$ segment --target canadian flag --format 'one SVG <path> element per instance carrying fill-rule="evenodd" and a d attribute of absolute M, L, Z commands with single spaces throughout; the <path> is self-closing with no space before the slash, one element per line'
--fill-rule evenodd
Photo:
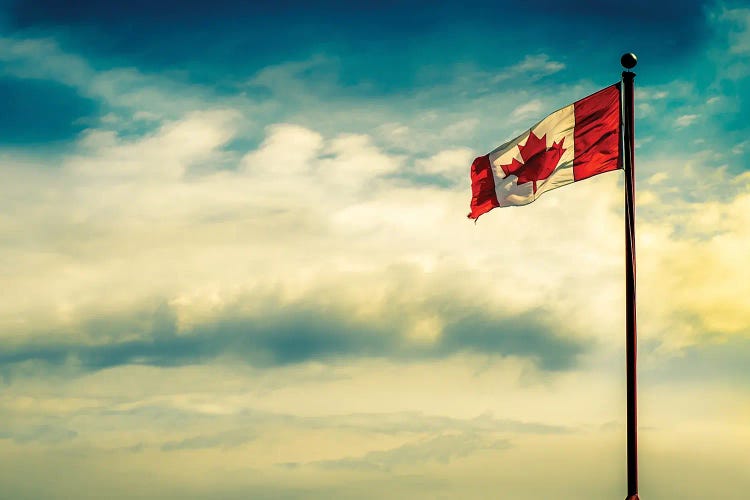
<path fill-rule="evenodd" d="M 620 154 L 620 85 L 618 82 L 549 115 L 521 135 L 497 148 L 488 154 L 475 159 L 471 167 L 472 197 L 470 218 L 474 219 L 496 207 L 525 205 L 535 200 L 546 191 L 602 173 L 621 168 Z"/>

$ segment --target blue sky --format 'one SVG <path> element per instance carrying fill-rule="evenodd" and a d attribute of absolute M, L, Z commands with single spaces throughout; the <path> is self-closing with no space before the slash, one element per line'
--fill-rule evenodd
<path fill-rule="evenodd" d="M 612 172 L 554 192 L 526 207 L 494 210 L 475 225 L 467 220 L 470 163 L 554 110 L 618 80 L 622 52 L 638 53 L 636 85 L 642 493 L 650 499 L 745 498 L 750 438 L 748 384 L 750 267 L 745 262 L 750 243 L 749 126 L 750 10 L 738 2 L 632 2 L 627 8 L 599 2 L 292 2 L 216 2 L 0 2 L 0 171 L 0 270 L 6 291 L 0 304 L 0 459 L 0 496 L 14 498 L 104 498 L 485 498 L 488 490 L 516 499 L 604 497 L 624 495 L 624 323 L 622 173 Z"/>

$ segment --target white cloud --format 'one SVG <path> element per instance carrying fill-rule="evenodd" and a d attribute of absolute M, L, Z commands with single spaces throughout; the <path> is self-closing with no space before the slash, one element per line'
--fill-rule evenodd
<path fill-rule="evenodd" d="M 720 3 L 709 10 L 707 18 L 714 32 L 713 50 L 711 54 L 711 62 L 715 65 L 716 71 L 717 83 L 723 79 L 738 80 L 746 78 L 750 72 L 750 66 L 747 60 L 747 56 L 750 52 L 750 9 L 744 8 L 728 9 Z"/>
<path fill-rule="evenodd" d="M 181 84 L 159 75 L 147 75 L 134 68 L 117 68 L 105 70 L 96 70 L 82 57 L 62 50 L 56 41 L 50 38 L 26 39 L 0 36 L 0 60 L 4 63 L 3 72 L 21 78 L 44 79 L 59 82 L 77 89 L 83 96 L 103 101 L 115 109 L 124 109 L 126 118 L 144 119 L 146 112 L 150 120 L 168 118 L 175 119 L 187 109 L 199 109 L 205 107 L 212 97 L 210 92 L 198 86 Z"/>
<path fill-rule="evenodd" d="M 541 100 L 535 99 L 520 105 L 513 110 L 511 114 L 514 118 L 518 120 L 528 118 L 532 116 L 536 116 L 540 114 L 543 108 L 543 104 Z"/>
<path fill-rule="evenodd" d="M 686 114 L 678 117 L 675 121 L 675 125 L 679 128 L 683 128 L 692 125 L 697 119 L 700 116 L 696 114 Z"/>
<path fill-rule="evenodd" d="M 210 308 L 217 294 L 225 302 L 251 289 L 275 286 L 298 297 L 336 289 L 336 299 L 356 310 L 385 307 L 357 290 L 365 281 L 379 287 L 377 273 L 393 265 L 408 265 L 439 276 L 481 269 L 489 301 L 513 283 L 538 282 L 539 287 L 523 287 L 514 299 L 502 298 L 502 309 L 522 310 L 532 306 L 562 283 L 573 270 L 563 257 L 567 246 L 589 253 L 609 244 L 601 236 L 602 221 L 615 214 L 611 197 L 614 178 L 597 183 L 606 190 L 593 196 L 580 188 L 543 201 L 536 210 L 510 211 L 476 227 L 464 218 L 468 210 L 467 171 L 472 152 L 467 149 L 447 149 L 422 162 L 406 162 L 403 156 L 384 153 L 364 134 L 343 134 L 329 138 L 299 125 L 280 124 L 270 127 L 265 141 L 255 150 L 234 160 L 236 168 L 190 174 L 193 163 L 223 161 L 222 147 L 237 133 L 237 115 L 231 110 L 193 112 L 137 140 L 123 139 L 105 130 L 90 130 L 81 140 L 79 150 L 63 160 L 61 170 L 36 173 L 42 182 L 12 184 L 23 197 L 4 197 L 5 209 L 24 215 L 5 224 L 20 225 L 41 236 L 28 248 L 20 241 L 5 250 L 6 262 L 15 262 L 7 280 L 19 293 L 0 307 L 0 318 L 6 325 L 13 321 L 60 321 L 89 309 L 117 310 L 160 295 L 175 303 L 182 323 Z M 568 196 L 573 206 L 585 199 L 599 208 L 588 212 L 591 232 L 560 239 L 568 225 L 553 221 L 557 205 Z M 450 189 L 411 185 L 392 175 L 405 169 L 462 177 L 466 182 Z M 504 246 L 502 232 L 484 232 L 497 223 L 513 223 L 520 246 Z M 590 270 L 611 273 L 613 262 L 592 256 Z M 532 236 L 541 231 L 558 239 L 556 265 L 545 239 Z M 470 295 L 468 288 L 458 283 L 432 293 Z M 485 272 L 492 261 L 502 278 L 489 279 Z M 502 261 L 522 263 L 528 259 L 536 265 L 504 268 Z M 32 212 L 10 202 L 34 205 Z M 490 238 L 477 248 L 476 238 Z M 532 217 L 550 221 L 540 226 Z M 350 271 L 361 273 L 352 283 Z M 18 169 L 15 174 L 26 178 L 29 174 Z"/>
<path fill-rule="evenodd" d="M 647 101 L 657 101 L 662 100 L 670 96 L 670 91 L 664 89 L 664 87 L 657 87 L 645 85 L 646 86 L 638 85 L 635 90 L 635 98 L 636 102 Z M 674 83 L 668 87 L 673 92 L 679 92 L 680 84 L 675 85 Z"/>
<path fill-rule="evenodd" d="M 522 61 L 516 64 L 510 66 L 495 76 L 494 81 L 496 82 L 521 75 L 536 77 L 549 75 L 560 71 L 565 68 L 565 64 L 557 61 L 550 60 L 549 56 L 545 54 L 540 54 L 536 55 L 526 55 Z"/>
<path fill-rule="evenodd" d="M 622 298 L 618 273 L 620 198 L 618 174 L 610 174 L 549 194 L 524 210 L 501 210 L 474 226 L 465 220 L 469 200 L 468 166 L 477 152 L 465 146 L 433 147 L 449 135 L 470 134 L 482 120 L 465 113 L 450 121 L 439 109 L 429 109 L 415 118 L 387 122 L 370 133 L 332 132 L 293 122 L 270 124 L 260 145 L 243 153 L 224 150 L 226 145 L 242 136 L 247 119 L 243 112 L 192 96 L 201 106 L 180 102 L 190 110 L 163 122 L 151 134 L 125 139 L 109 128 L 89 128 L 70 154 L 55 160 L 58 170 L 11 168 L 7 177 L 15 180 L 3 192 L 3 212 L 22 215 L 0 221 L 6 231 L 40 236 L 20 238 L 4 250 L 9 283 L 20 292 L 0 306 L 0 321 L 14 331 L 34 331 L 50 324 L 72 322 L 89 310 L 121 311 L 160 296 L 176 307 L 181 325 L 190 325 L 243 296 L 260 293 L 286 300 L 316 300 L 319 296 L 358 313 L 376 316 L 388 308 L 387 289 L 401 287 L 404 298 L 414 292 L 409 286 L 438 287 L 428 294 L 469 297 L 477 285 L 486 292 L 485 301 L 510 315 L 545 304 L 553 318 L 569 318 L 571 309 L 602 324 L 599 335 L 618 326 L 619 314 L 604 314 Z M 124 101 L 109 77 L 116 75 L 136 89 L 146 87 L 164 99 L 159 83 L 132 70 L 93 71 L 82 59 L 62 53 L 52 42 L 3 40 L 4 55 L 16 72 L 42 71 L 37 75 L 68 81 L 118 102 L 134 102 L 131 117 L 153 119 L 144 100 Z M 411 307 L 408 337 L 430 339 L 426 324 L 438 329 L 443 318 L 420 307 Z M 261 71 L 254 83 L 274 84 L 318 61 Z M 502 106 L 516 118 L 542 112 L 543 101 L 536 98 L 512 109 L 509 97 Z M 435 175 L 455 182 L 447 187 L 416 185 L 407 180 L 410 174 Z M 558 66 L 542 56 L 521 61 L 518 70 L 554 69 Z M 418 143 L 433 126 L 438 132 L 420 145 L 428 154 L 401 151 L 397 146 Z M 587 336 L 586 320 L 565 321 L 573 335 Z M 396 269 L 410 269 L 422 277 L 401 284 Z M 652 186 L 663 186 L 661 180 L 685 177 L 664 173 L 651 176 Z M 687 114 L 676 119 L 679 126 L 694 124 L 699 115 Z M 671 186 L 652 190 L 649 200 L 661 200 Z M 664 99 L 665 90 L 649 89 L 650 99 Z M 589 264 L 584 270 L 569 255 L 578 255 Z M 671 221 L 654 234 L 670 233 L 674 225 Z M 452 276 L 472 276 L 470 287 Z M 600 290 L 591 298 L 588 288 Z M 676 314 L 665 309 L 659 315 Z"/>
<path fill-rule="evenodd" d="M 428 174 L 442 176 L 455 181 L 468 179 L 467 175 L 467 171 L 476 153 L 467 148 L 458 148 L 440 151 L 428 158 L 415 161 L 416 170 Z"/>
<path fill-rule="evenodd" d="M 637 108 L 639 115 L 645 117 L 653 114 L 654 110 L 654 108 L 651 104 L 647 103 L 639 103 L 638 105 L 637 103 Z"/>
<path fill-rule="evenodd" d="M 551 193 L 529 207 L 496 211 L 475 226 L 467 221 L 469 148 L 446 149 L 420 160 L 385 152 L 363 134 L 342 134 L 331 137 L 298 125 L 281 123 L 269 127 L 264 142 L 244 155 L 228 155 L 221 149 L 240 131 L 236 112 L 220 109 L 189 113 L 138 139 L 124 139 L 107 130 L 90 130 L 56 171 L 17 169 L 10 171 L 14 194 L 3 192 L 4 212 L 23 215 L 0 221 L 11 233 L 22 227 L 37 240 L 20 239 L 4 250 L 7 281 L 18 293 L 0 305 L 0 319 L 8 332 L 32 331 L 49 325 L 69 323 L 94 310 L 123 311 L 152 297 L 164 297 L 174 306 L 180 325 L 196 324 L 243 296 L 258 294 L 284 301 L 317 301 L 324 296 L 331 305 L 374 319 L 408 296 L 469 298 L 480 287 L 484 300 L 502 314 L 518 314 L 544 304 L 552 318 L 566 318 L 567 335 L 608 337 L 621 319 L 617 304 L 622 298 L 619 265 L 621 259 L 619 175 L 609 174 Z M 667 236 L 681 221 L 643 219 L 644 236 L 651 241 L 670 241 L 643 252 L 642 282 L 654 281 L 650 293 L 674 293 L 674 299 L 646 301 L 643 314 L 666 325 L 689 309 L 721 332 L 737 332 L 749 321 L 727 293 L 718 299 L 732 312 L 730 322 L 711 321 L 715 301 L 689 302 L 671 288 L 706 295 L 699 275 L 693 284 L 680 286 L 661 276 L 667 267 L 650 266 L 668 253 L 671 263 L 690 262 L 697 255 L 686 240 Z M 403 335 L 419 340 L 432 338 L 426 328 L 438 329 L 444 318 L 417 304 L 401 310 L 410 317 Z M 396 174 L 406 171 L 444 176 L 460 183 L 446 188 L 412 185 Z M 732 261 L 735 250 L 709 246 L 702 263 Z M 227 162 L 228 168 L 190 171 L 195 162 Z M 668 170 L 652 175 L 648 182 L 658 187 L 672 173 Z M 710 220 L 737 220 L 730 205 L 717 207 L 725 217 Z M 587 327 L 593 320 L 600 326 L 595 334 Z M 708 219 L 693 227 L 712 227 Z M 454 280 L 452 276 L 471 276 L 470 280 Z M 412 276 L 401 283 L 400 273 Z"/>
<path fill-rule="evenodd" d="M 229 491 L 279 497 L 260 478 L 328 499 L 335 487 L 352 497 L 435 497 L 423 484 L 442 481 L 440 493 L 480 498 L 500 487 L 521 499 L 546 498 L 592 482 L 581 470 L 606 469 L 595 480 L 597 490 L 619 495 L 621 434 L 622 274 L 622 174 L 610 173 L 549 193 L 529 207 L 498 209 L 475 225 L 468 221 L 468 167 L 474 142 L 492 147 L 506 124 L 484 133 L 490 118 L 509 115 L 528 95 L 510 93 L 471 103 L 461 112 L 398 96 L 367 112 L 342 98 L 325 106 L 308 91 L 297 96 L 313 110 L 268 121 L 259 145 L 242 146 L 249 117 L 247 108 L 201 96 L 201 89 L 183 89 L 171 100 L 174 83 L 126 69 L 96 72 L 80 58 L 62 53 L 53 42 L 4 40 L 1 54 L 13 74 L 57 79 L 127 110 L 126 119 L 159 120 L 154 130 L 137 138 L 117 134 L 118 118 L 89 129 L 68 152 L 35 165 L 5 155 L 0 197 L 0 274 L 9 293 L 0 302 L 0 335 L 18 344 L 28 339 L 76 342 L 89 318 L 115 323 L 144 303 L 164 300 L 176 315 L 176 335 L 216 319 L 231 307 L 247 311 L 260 322 L 266 309 L 305 303 L 321 313 L 341 312 L 375 326 L 398 314 L 404 345 L 430 346 L 442 338 L 448 305 L 460 309 L 469 304 L 503 317 L 532 312 L 549 320 L 566 338 L 585 339 L 592 350 L 570 371 L 549 375 L 527 357 L 468 355 L 418 362 L 388 359 L 298 363 L 266 370 L 222 361 L 174 368 L 129 365 L 83 374 L 46 376 L 35 364 L 7 384 L 0 398 L 0 417 L 17 439 L 47 440 L 20 450 L 13 436 L 0 440 L 0 485 L 37 485 L 29 496 L 76 496 L 84 480 L 94 496 L 107 497 L 123 475 L 137 478 L 122 487 L 122 497 L 147 496 L 157 482 L 176 497 L 216 495 L 217 480 Z M 737 338 L 749 331 L 747 248 L 750 206 L 747 177 L 712 168 L 716 151 L 692 155 L 639 159 L 649 185 L 639 204 L 639 319 L 646 352 L 641 361 L 650 368 L 709 337 Z M 747 489 L 723 480 L 728 469 L 742 476 L 742 454 L 730 445 L 746 434 L 746 398 L 718 393 L 703 380 L 681 391 L 670 383 L 649 385 L 644 394 L 642 422 L 672 422 L 646 440 L 666 453 L 651 455 L 651 462 L 679 485 L 685 469 L 705 472 L 705 463 L 684 462 L 686 436 L 711 451 L 714 479 L 701 484 L 700 494 L 726 497 Z M 388 478 L 305 470 L 308 462 L 370 461 L 420 478 L 412 489 Z M 523 436 L 510 424 L 532 426 L 538 421 L 570 430 L 569 434 Z M 138 331 L 93 329 L 94 341 L 138 341 Z M 515 70 L 544 73 L 562 66 L 539 56 L 519 62 Z M 409 174 L 430 174 L 455 179 L 454 186 L 414 184 Z M 278 69 L 259 74 L 256 84 L 297 85 Z M 540 459 L 563 465 L 536 482 Z M 50 486 L 34 482 L 27 471 L 59 478 Z M 682 202 L 682 185 L 701 202 Z M 696 390 L 708 401 L 695 413 Z M 667 91 L 658 88 L 650 97 L 664 100 Z M 227 440 L 241 441 L 240 446 L 221 448 Z M 451 461 L 451 470 L 441 469 L 440 458 Z M 501 475 L 485 476 L 489 463 Z M 705 191 L 724 199 L 702 200 Z M 667 488 L 663 498 L 679 497 Z M 285 470 L 279 463 L 302 464 Z M 364 117 L 355 131 L 354 116 Z"/>
<path fill-rule="evenodd" d="M 323 138 L 320 134 L 296 125 L 288 124 L 277 124 L 268 128 L 268 135 L 259 149 L 246 154 L 242 160 L 242 167 L 251 174 L 259 178 L 265 177 L 269 180 L 274 180 L 279 178 L 289 181 L 299 179 L 300 184 L 304 184 L 305 175 L 309 180 L 311 172 L 310 162 L 317 157 L 323 146 Z"/>
<path fill-rule="evenodd" d="M 6 65 L 5 70 L 17 76 L 24 78 L 34 78 L 54 80 L 76 87 L 82 86 L 95 77 L 95 71 L 82 58 L 62 52 L 53 39 L 17 39 L 3 36 L 0 40 L 0 58 Z"/>
<path fill-rule="evenodd" d="M 653 185 L 655 185 L 661 183 L 670 177 L 669 176 L 666 172 L 657 172 L 650 177 L 648 178 L 647 183 Z"/>
<path fill-rule="evenodd" d="M 692 343 L 707 335 L 719 335 L 744 334 L 750 326 L 750 318 L 743 298 L 750 294 L 748 268 L 740 264 L 746 243 L 750 238 L 747 228 L 750 224 L 747 215 L 750 204 L 750 195 L 744 193 L 726 202 L 708 202 L 682 205 L 661 222 L 644 222 L 641 226 L 641 234 L 644 239 L 643 253 L 650 256 L 639 268 L 643 276 L 643 299 L 648 303 L 661 305 L 654 308 L 644 308 L 648 315 L 658 314 L 661 327 L 672 333 L 663 339 L 669 343 L 678 345 L 683 342 Z M 674 236 L 675 226 L 679 226 L 686 234 L 680 237 Z"/>
<path fill-rule="evenodd" d="M 731 27 L 728 33 L 729 45 L 730 52 L 734 54 L 743 54 L 750 53 L 750 9 L 729 9 L 722 12 L 719 18 L 723 21 L 727 22 Z"/>
<path fill-rule="evenodd" d="M 213 152 L 226 143 L 236 132 L 236 127 L 231 123 L 240 119 L 238 114 L 231 110 L 212 110 L 188 113 L 182 120 L 166 123 L 153 134 L 134 141 L 119 141 L 111 131 L 89 130 L 82 140 L 85 151 L 84 155 L 73 157 L 67 160 L 66 166 L 78 174 L 89 177 L 114 177 L 119 179 L 142 178 L 162 179 L 166 177 L 177 179 L 182 178 L 190 164 L 208 160 Z"/>

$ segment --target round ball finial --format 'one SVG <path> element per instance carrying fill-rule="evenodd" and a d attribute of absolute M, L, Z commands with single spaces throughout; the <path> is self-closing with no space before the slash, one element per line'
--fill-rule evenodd
<path fill-rule="evenodd" d="M 636 66 L 637 62 L 637 56 L 633 53 L 626 53 L 621 56 L 621 63 L 623 67 L 627 69 L 631 69 Z"/>

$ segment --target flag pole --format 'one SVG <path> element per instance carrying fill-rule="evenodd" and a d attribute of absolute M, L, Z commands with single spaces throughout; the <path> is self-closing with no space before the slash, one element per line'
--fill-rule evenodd
<path fill-rule="evenodd" d="M 636 261 L 635 238 L 635 198 L 634 123 L 634 81 L 635 73 L 630 70 L 637 64 L 637 57 L 632 52 L 621 56 L 621 64 L 627 70 L 622 72 L 622 98 L 621 102 L 623 167 L 625 172 L 625 232 L 626 254 L 626 366 L 627 388 L 627 471 L 628 493 L 626 500 L 639 500 L 638 489 L 637 424 L 637 337 L 636 314 Z"/>

